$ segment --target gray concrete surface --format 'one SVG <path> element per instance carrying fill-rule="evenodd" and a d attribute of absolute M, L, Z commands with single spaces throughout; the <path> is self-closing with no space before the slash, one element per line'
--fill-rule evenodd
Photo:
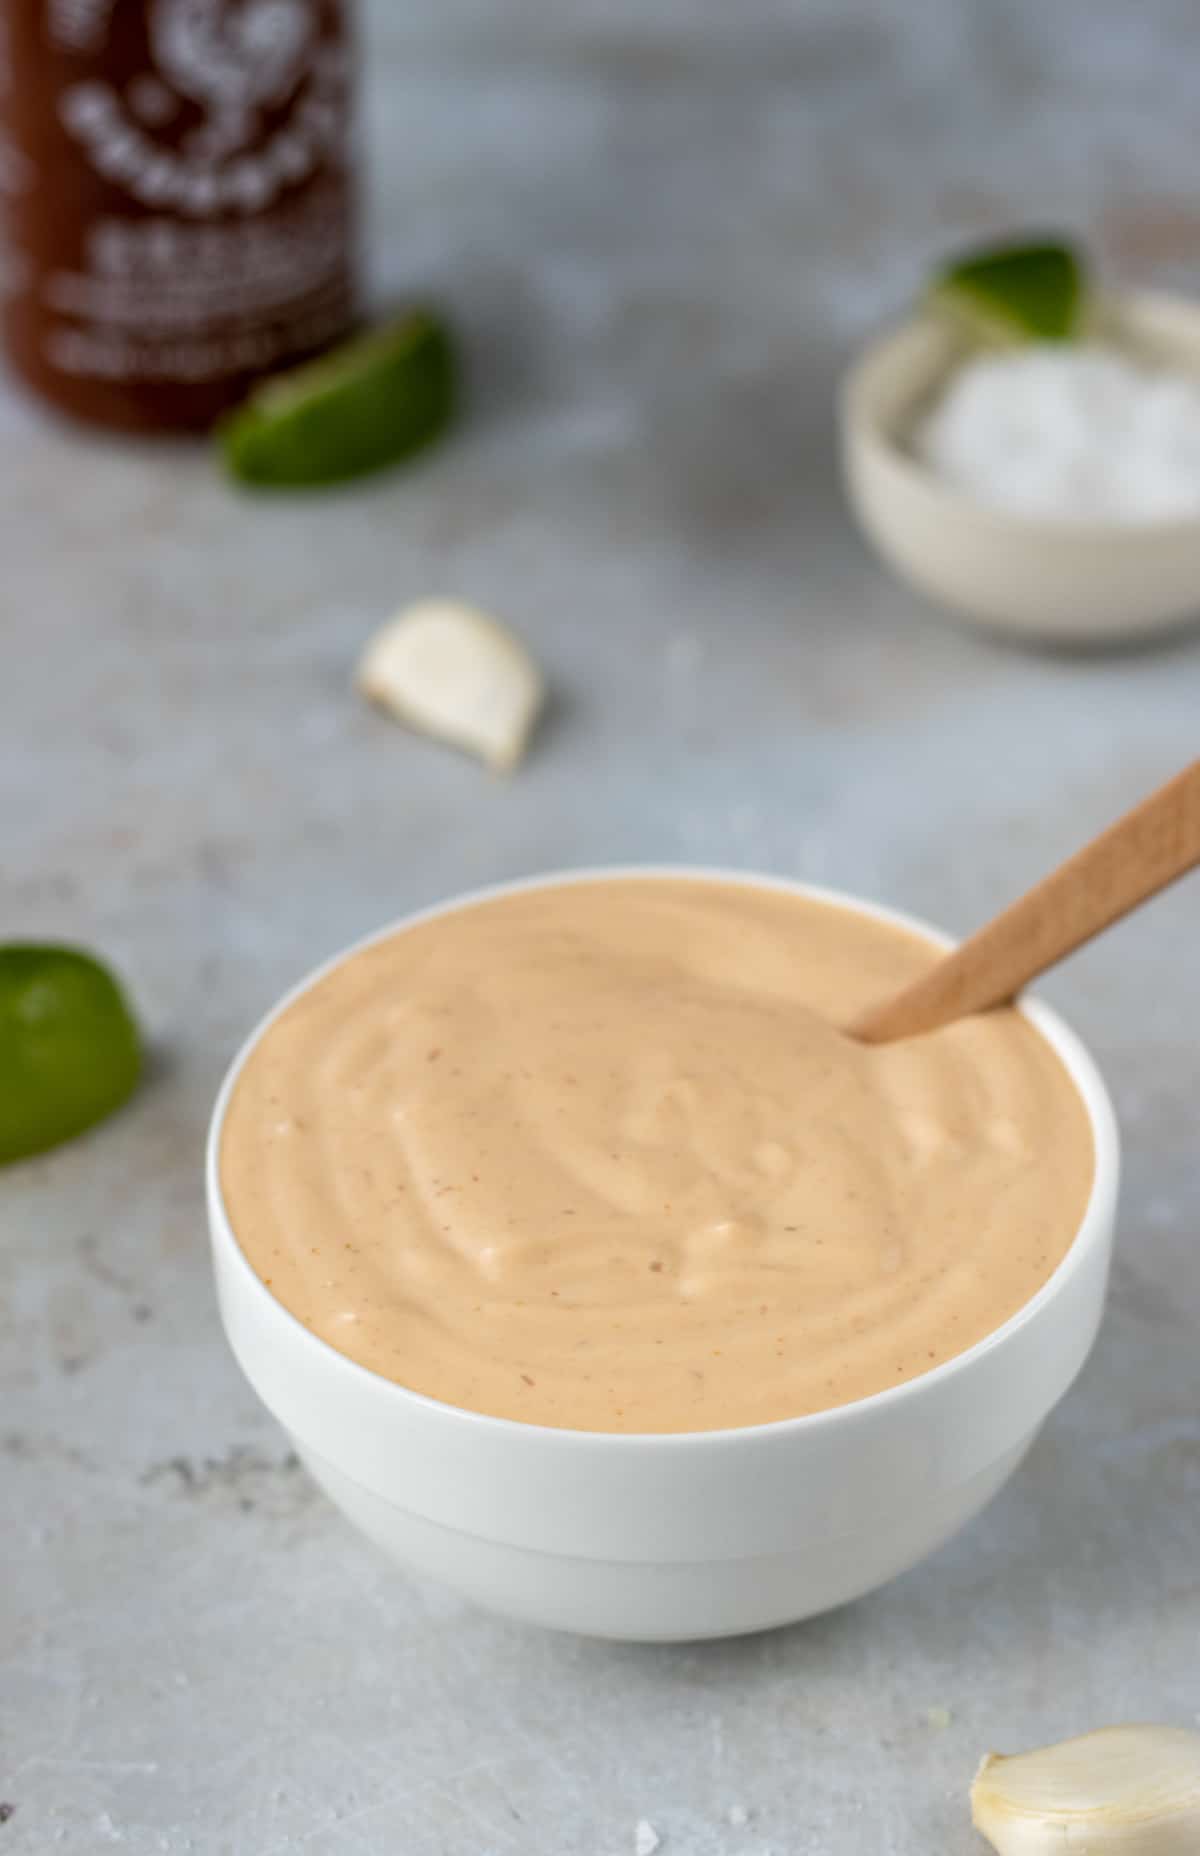
<path fill-rule="evenodd" d="M 1011 1487 L 961 1539 L 883 1593 L 808 1626 L 724 1646 L 647 1650 L 564 1640 L 498 1622 L 381 1564 L 310 1488 L 224 1350 L 210 1287 L 199 1170 L 206 1113 L 225 1062 L 253 1018 L 316 958 L 400 911 L 470 884 L 554 865 L 623 858 L 698 858 L 800 874 L 878 894 L 963 930 L 1198 748 L 1200 639 L 1105 659 L 1020 655 L 945 627 L 868 559 L 840 504 L 830 440 L 833 378 L 867 328 L 903 302 L 932 251 L 974 231 L 1032 217 L 1085 227 L 1118 273 L 1200 287 L 1200 181 L 1191 8 L 1173 5 L 723 0 L 463 0 L 390 8 L 380 0 L 367 20 L 377 288 L 421 285 L 454 304 L 472 352 L 475 409 L 461 436 L 423 470 L 319 501 L 249 502 L 228 491 L 202 454 L 110 444 L 55 428 L 13 394 L 1 400 L 0 898 L 3 932 L 78 937 L 120 963 L 154 1037 L 155 1072 L 132 1108 L 92 1137 L 2 1178 L 0 1713 L 0 1856 L 198 1851 L 207 1856 L 621 1856 L 645 1816 L 671 1856 L 969 1856 L 965 1787 L 983 1748 L 1029 1744 L 1119 1716 L 1194 1721 L 1200 1708 L 1200 1210 L 1196 1102 L 1200 884 L 1185 885 L 1075 962 L 1050 987 L 1109 1071 L 1128 1137 L 1128 1179 L 1111 1314 L 1094 1360 Z M 345 686 L 365 631 L 403 599 L 438 588 L 477 597 L 515 621 L 544 658 L 559 697 L 528 768 L 507 784 L 363 711 Z"/>

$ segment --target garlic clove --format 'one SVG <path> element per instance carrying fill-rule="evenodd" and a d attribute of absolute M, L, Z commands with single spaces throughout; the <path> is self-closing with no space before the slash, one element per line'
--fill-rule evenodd
<path fill-rule="evenodd" d="M 481 610 L 451 601 L 426 599 L 403 610 L 371 636 L 359 661 L 355 679 L 361 692 L 416 729 L 476 754 L 496 770 L 508 771 L 518 764 L 544 699 L 544 680 L 532 657 L 507 629 Z"/>
<path fill-rule="evenodd" d="M 1002 1856 L 1116 1856 L 1119 1851 L 1135 1856 L 1196 1856 L 1200 1849 L 1200 1732 L 1155 1724 L 1107 1728 L 1030 1753 L 1015 1756 L 987 1755 L 970 1789 L 973 1823 Z"/>

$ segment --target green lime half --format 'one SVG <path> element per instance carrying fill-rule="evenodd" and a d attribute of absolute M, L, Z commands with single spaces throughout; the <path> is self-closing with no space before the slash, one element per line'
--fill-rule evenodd
<path fill-rule="evenodd" d="M 992 342 L 1068 341 L 1080 334 L 1088 285 L 1082 256 L 1067 243 L 1046 241 L 1028 244 L 1012 244 L 971 253 L 937 273 L 930 286 L 929 301 L 963 319 L 978 338 Z"/>
<path fill-rule="evenodd" d="M 351 341 L 313 362 L 266 380 L 220 425 L 219 440 L 229 472 L 245 484 L 274 487 L 315 487 L 333 484 L 396 464 L 432 443 L 450 424 L 457 398 L 457 366 L 453 341 L 446 325 L 430 311 L 414 310 L 398 320 Z"/>
<path fill-rule="evenodd" d="M 45 1150 L 76 1135 L 117 1108 L 132 1093 L 141 1069 L 141 1045 L 137 1027 L 117 982 L 106 968 L 86 953 L 60 945 L 0 944 L 0 1164 Z"/>

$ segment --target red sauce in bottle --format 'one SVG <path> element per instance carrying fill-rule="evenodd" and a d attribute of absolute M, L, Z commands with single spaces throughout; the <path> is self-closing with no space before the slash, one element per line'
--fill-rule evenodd
<path fill-rule="evenodd" d="M 0 202 L 4 232 L 0 286 L 0 327 L 11 366 L 28 385 L 63 411 L 81 419 L 132 430 L 202 429 L 243 396 L 256 376 L 313 354 L 347 332 L 354 315 L 354 156 L 349 134 L 352 48 L 347 0 L 0 0 Z"/>

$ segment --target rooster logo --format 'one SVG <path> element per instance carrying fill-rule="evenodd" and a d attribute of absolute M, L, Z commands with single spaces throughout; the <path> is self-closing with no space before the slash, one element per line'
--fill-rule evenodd
<path fill-rule="evenodd" d="M 292 89 L 304 65 L 314 31 L 312 0 L 157 0 L 150 11 L 149 34 L 155 63 L 177 92 L 205 108 L 206 121 L 188 137 L 188 153 L 215 163 L 248 144 L 255 136 L 257 111 L 263 105 L 282 102 Z"/>

